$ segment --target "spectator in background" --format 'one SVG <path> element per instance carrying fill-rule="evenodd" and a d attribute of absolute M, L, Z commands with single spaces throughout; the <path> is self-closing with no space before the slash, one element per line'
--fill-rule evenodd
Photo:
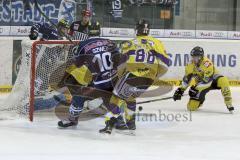
<path fill-rule="evenodd" d="M 59 40 L 64 39 L 64 37 L 68 35 L 69 30 L 70 26 L 68 22 L 64 19 L 63 19 L 58 22 L 57 27 L 52 26 L 47 23 L 40 23 L 34 24 L 31 28 L 30 35 L 29 33 L 29 38 L 32 40 L 37 40 L 35 39 L 40 38 L 40 40 Z"/>
<path fill-rule="evenodd" d="M 82 40 L 80 41 L 86 40 L 89 36 L 90 35 L 100 35 L 100 26 L 99 22 L 95 21 L 92 21 L 91 18 L 92 15 L 90 10 L 83 10 L 82 13 L 82 19 L 80 21 L 76 21 L 71 24 L 70 29 L 70 33 L 69 33 L 72 37 L 72 39 L 77 40 Z"/>

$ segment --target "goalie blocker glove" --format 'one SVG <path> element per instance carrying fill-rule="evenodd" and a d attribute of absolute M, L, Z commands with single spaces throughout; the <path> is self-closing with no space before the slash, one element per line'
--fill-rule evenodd
<path fill-rule="evenodd" d="M 183 89 L 179 88 L 175 91 L 175 92 L 173 96 L 174 101 L 179 100 L 181 100 L 181 96 L 182 97 L 184 92 Z"/>

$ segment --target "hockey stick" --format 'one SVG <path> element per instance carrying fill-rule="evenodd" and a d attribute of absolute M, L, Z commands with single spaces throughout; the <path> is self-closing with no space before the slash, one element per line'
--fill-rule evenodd
<path fill-rule="evenodd" d="M 34 5 L 35 3 L 36 8 L 45 19 L 53 26 L 57 29 L 58 28 L 56 24 L 53 23 L 50 19 L 41 9 L 38 4 L 37 0 L 34 0 Z M 61 31 L 60 32 L 63 36 L 67 38 L 67 40 L 69 40 L 72 44 L 76 44 L 70 39 L 72 38 L 68 38 L 70 37 Z"/>
<path fill-rule="evenodd" d="M 157 99 L 149 100 L 135 103 L 138 104 L 142 104 L 154 102 L 159 101 L 171 99 L 174 97 L 172 96 L 168 97 L 166 97 Z M 185 96 L 189 94 L 187 94 L 182 95 Z"/>

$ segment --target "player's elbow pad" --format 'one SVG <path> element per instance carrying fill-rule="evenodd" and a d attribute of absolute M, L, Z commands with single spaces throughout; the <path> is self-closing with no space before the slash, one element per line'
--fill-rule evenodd
<path fill-rule="evenodd" d="M 79 84 L 84 85 L 88 85 L 92 80 L 92 75 L 90 71 L 87 66 L 84 65 L 79 68 L 75 68 L 74 70 L 72 70 L 70 74 L 74 77 Z"/>
<path fill-rule="evenodd" d="M 190 76 L 184 76 L 182 82 L 181 87 L 185 89 L 184 90 L 187 88 L 188 88 L 190 81 L 191 77 L 190 79 Z"/>
<path fill-rule="evenodd" d="M 209 77 L 205 77 L 202 79 L 203 83 L 208 83 L 213 80 L 213 79 Z"/>
<path fill-rule="evenodd" d="M 71 74 L 72 71 L 77 68 L 75 64 L 71 65 L 65 70 L 65 71 L 70 74 Z"/>

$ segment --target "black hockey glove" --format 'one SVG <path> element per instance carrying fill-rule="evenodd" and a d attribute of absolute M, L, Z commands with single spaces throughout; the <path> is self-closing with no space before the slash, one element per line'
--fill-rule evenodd
<path fill-rule="evenodd" d="M 183 97 L 184 90 L 180 88 L 178 88 L 175 92 L 173 96 L 174 101 L 179 100 L 181 100 L 182 95 Z"/>
<path fill-rule="evenodd" d="M 199 92 L 193 85 L 189 90 L 189 96 L 192 97 L 196 97 Z"/>
<path fill-rule="evenodd" d="M 36 40 L 38 36 L 38 33 L 33 31 L 32 30 L 29 36 L 30 40 Z"/>

